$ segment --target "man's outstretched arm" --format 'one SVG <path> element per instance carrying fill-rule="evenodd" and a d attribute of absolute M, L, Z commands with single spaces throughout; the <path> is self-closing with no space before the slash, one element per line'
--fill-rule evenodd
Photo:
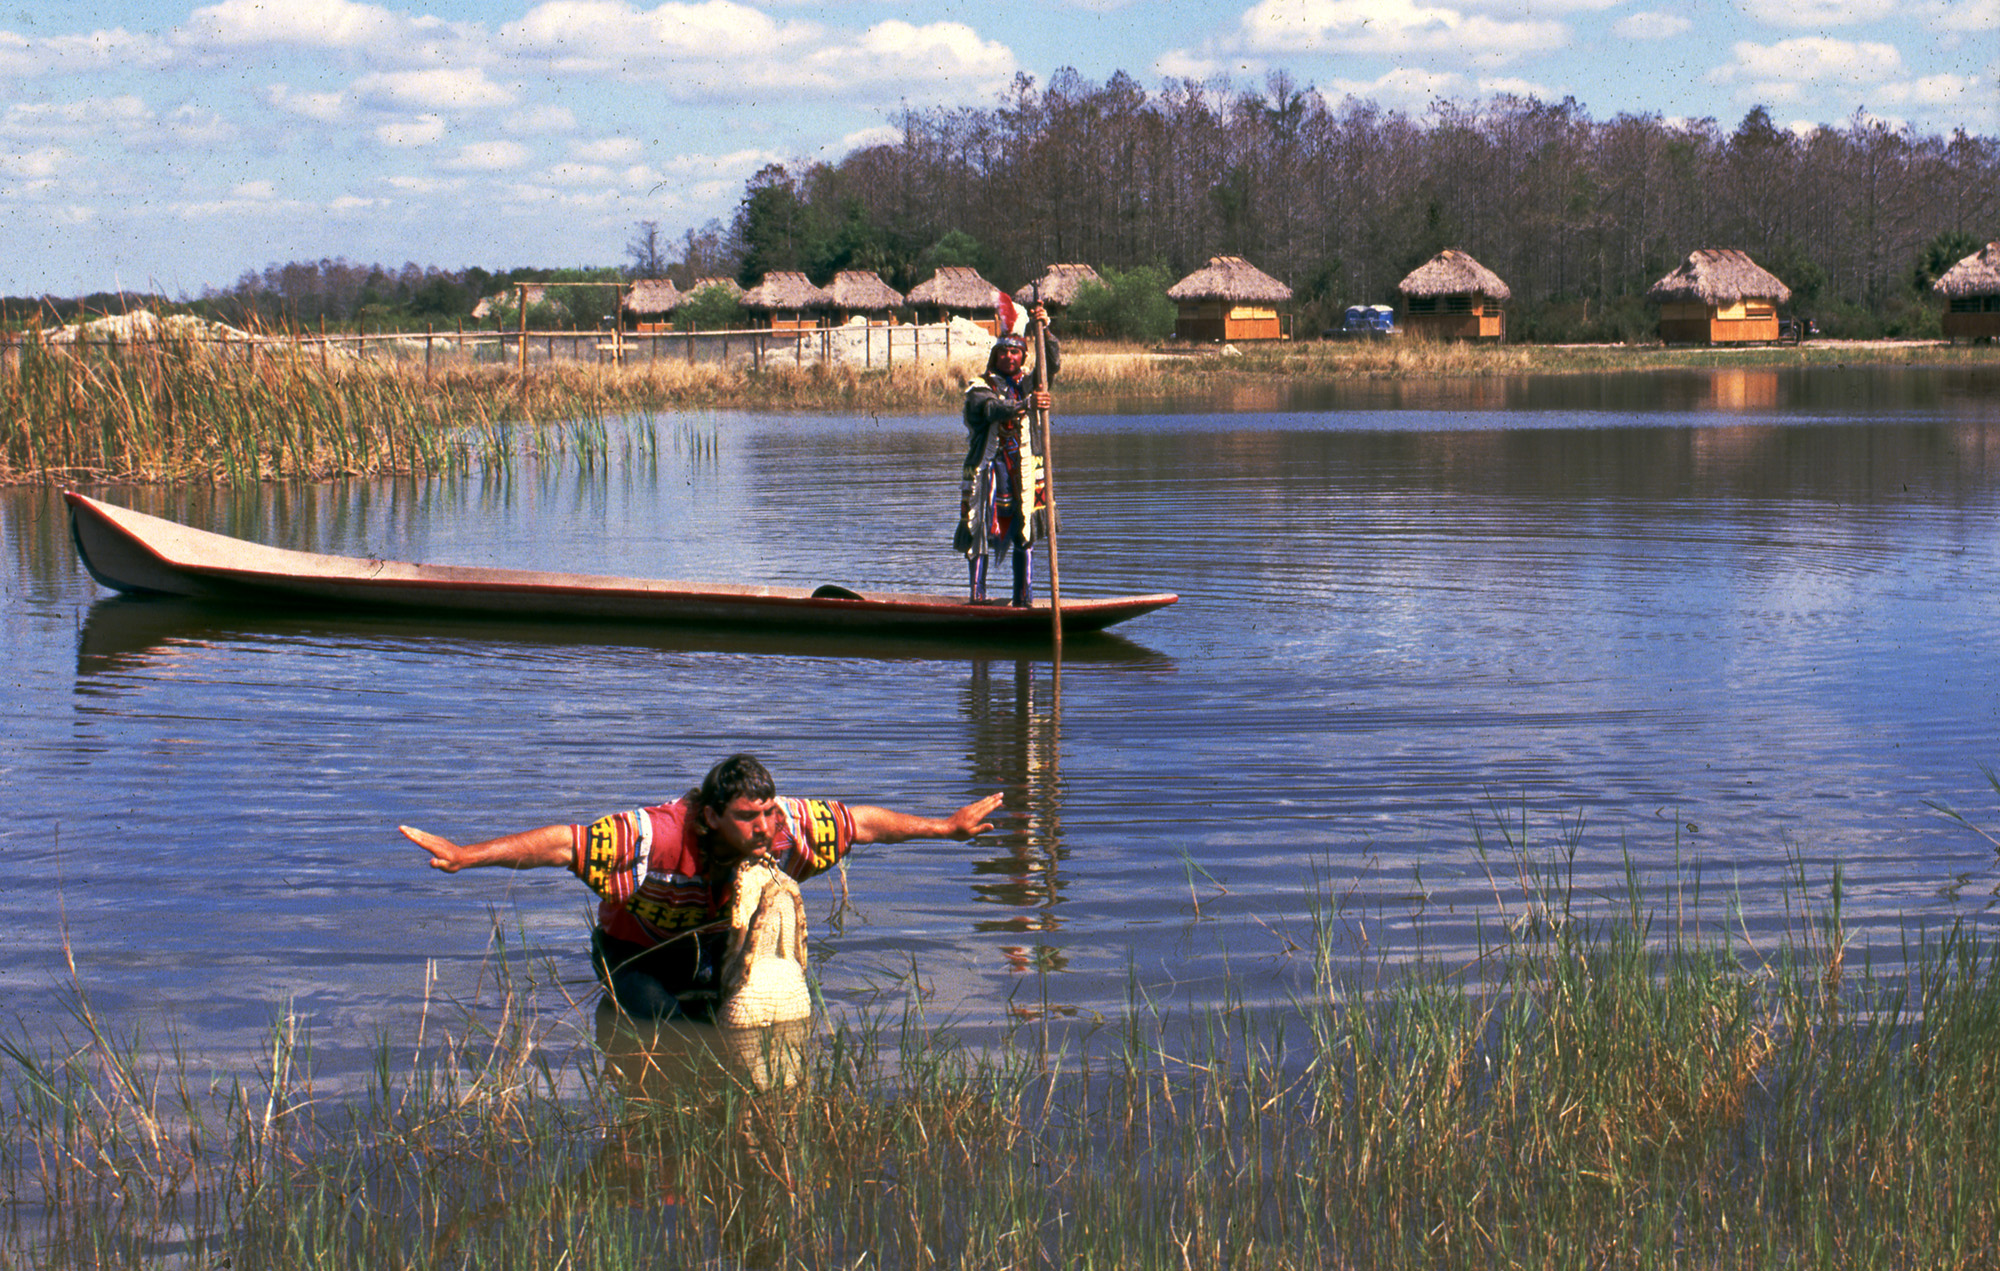
<path fill-rule="evenodd" d="M 1004 795 L 996 793 L 961 808 L 946 818 L 923 817 L 867 805 L 849 807 L 855 823 L 855 840 L 857 844 L 892 843 L 921 838 L 966 840 L 993 828 L 989 818 L 1001 805 Z"/>
<path fill-rule="evenodd" d="M 460 845 L 438 835 L 407 826 L 397 827 L 405 836 L 430 854 L 432 867 L 451 874 L 469 868 L 494 867 L 525 869 L 547 867 L 569 867 L 572 855 L 572 828 L 567 825 L 550 825 L 468 845 Z"/>

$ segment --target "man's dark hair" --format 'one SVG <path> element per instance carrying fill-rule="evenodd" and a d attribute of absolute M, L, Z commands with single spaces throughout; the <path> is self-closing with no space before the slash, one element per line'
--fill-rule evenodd
<path fill-rule="evenodd" d="M 775 797 L 776 787 L 773 777 L 757 758 L 748 754 L 735 754 L 716 764 L 707 774 L 698 793 L 699 805 L 719 812 L 738 797 L 758 801 Z"/>

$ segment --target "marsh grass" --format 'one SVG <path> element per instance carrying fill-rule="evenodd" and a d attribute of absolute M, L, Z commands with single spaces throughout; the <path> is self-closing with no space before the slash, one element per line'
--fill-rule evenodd
<path fill-rule="evenodd" d="M 443 370 L 367 360 L 282 341 L 218 346 L 172 339 L 144 343 L 53 347 L 31 339 L 0 356 L 0 481 L 250 481 L 449 471 L 474 464 L 503 465 L 522 455 L 574 454 L 586 462 L 608 461 L 607 425 L 615 417 L 665 410 L 757 409 L 865 413 L 953 412 L 977 360 L 869 369 L 843 364 L 688 364 L 672 360 L 538 365 L 523 378 L 512 367 L 457 364 Z M 1389 340 L 1245 346 L 1237 356 L 1209 350 L 1167 354 L 1148 346 L 1077 342 L 1066 354 L 1059 406 L 1219 394 L 1288 382 L 1354 379 L 1471 379 L 1522 374 L 1696 367 L 1840 366 L 1854 364 L 1993 365 L 1993 349 L 1936 345 L 1848 346 L 1723 350 L 1478 345 Z"/>
<path fill-rule="evenodd" d="M 711 1028 L 637 1025 L 550 993 L 552 968 L 498 958 L 491 993 L 463 1006 L 430 1000 L 414 1039 L 382 1040 L 366 1090 L 316 1087 L 308 1035 L 284 1012 L 256 1072 L 200 1078 L 180 1047 L 112 1033 L 79 988 L 65 1037 L 4 1044 L 6 1137 L 0 1261 L 19 1266 L 607 1267 L 712 1265 L 794 1267 L 1977 1267 L 2000 1260 L 2000 965 L 1969 925 L 1912 935 L 1890 974 L 1855 965 L 1842 927 L 1838 877 L 1826 903 L 1799 906 L 1777 948 L 1758 948 L 1702 897 L 1676 894 L 1669 918 L 1642 909 L 1636 877 L 1623 901 L 1583 903 L 1560 853 L 1519 873 L 1530 885 L 1472 959 L 1356 965 L 1333 899 L 1320 898 L 1311 985 L 1286 1011 L 1252 1010 L 1237 991 L 1178 1019 L 1135 992 L 1130 1012 L 1092 1032 L 1045 1018 L 990 1050 L 961 1046 L 913 1000 L 903 1018 L 855 1017 L 771 1068 Z"/>

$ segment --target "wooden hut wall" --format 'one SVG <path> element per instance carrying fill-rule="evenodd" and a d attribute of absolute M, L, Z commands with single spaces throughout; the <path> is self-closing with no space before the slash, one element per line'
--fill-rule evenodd
<path fill-rule="evenodd" d="M 1413 296 L 1408 298 L 1404 318 L 1404 329 L 1411 337 L 1443 340 L 1474 339 L 1505 340 L 1505 317 L 1501 302 L 1483 295 L 1447 294 L 1440 296 Z"/>
<path fill-rule="evenodd" d="M 1776 303 L 1770 299 L 1751 298 L 1727 305 L 1707 305 L 1689 301 L 1663 303 L 1660 307 L 1659 333 L 1663 342 L 1671 344 L 1706 344 L 1775 341 L 1780 337 Z"/>
<path fill-rule="evenodd" d="M 1195 342 L 1224 342 L 1290 339 L 1289 324 L 1275 307 L 1237 304 L 1223 300 L 1204 299 L 1179 302 L 1175 334 L 1181 340 Z"/>
<path fill-rule="evenodd" d="M 1942 334 L 1948 339 L 2000 339 L 2000 294 L 1952 296 L 1948 299 L 1946 309 L 1942 316 Z"/>

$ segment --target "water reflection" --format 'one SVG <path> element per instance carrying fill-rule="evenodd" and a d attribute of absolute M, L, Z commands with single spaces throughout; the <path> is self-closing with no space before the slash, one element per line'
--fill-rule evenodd
<path fill-rule="evenodd" d="M 999 946 L 1006 968 L 1013 973 L 1062 971 L 1068 964 L 1063 951 L 1047 939 L 1064 926 L 1058 912 L 1067 884 L 1064 868 L 1069 852 L 1062 830 L 1060 679 L 1053 668 L 1044 669 L 1025 659 L 974 659 L 960 696 L 971 739 L 971 769 L 975 784 L 1005 791 L 1008 808 L 1015 813 L 1007 829 L 991 841 L 1005 851 L 972 862 L 974 900 L 1014 912 L 974 922 L 974 931 L 1019 934 L 1023 942 Z"/>

